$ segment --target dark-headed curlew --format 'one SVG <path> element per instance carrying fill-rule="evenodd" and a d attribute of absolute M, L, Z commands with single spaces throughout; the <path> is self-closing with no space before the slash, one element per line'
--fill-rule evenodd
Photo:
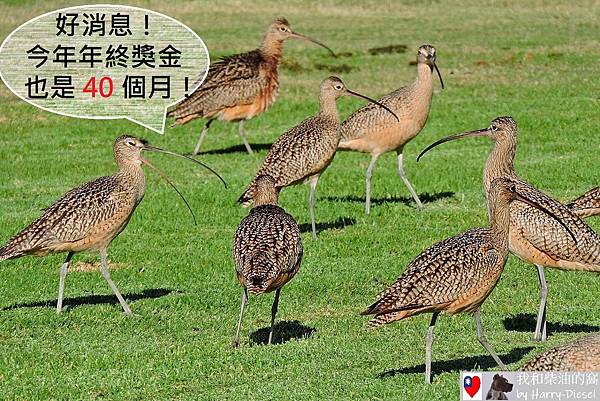
<path fill-rule="evenodd" d="M 142 167 L 142 163 L 156 171 L 182 196 L 167 177 L 141 156 L 142 151 L 154 151 L 183 157 L 208 168 L 202 162 L 165 150 L 151 146 L 145 141 L 126 135 L 116 139 L 113 149 L 114 156 L 119 171 L 113 175 L 98 178 L 68 192 L 63 197 L 47 208 L 40 217 L 9 240 L 0 250 L 0 261 L 28 255 L 44 256 L 50 253 L 69 252 L 60 270 L 59 290 L 56 310 L 59 314 L 62 309 L 65 279 L 72 256 L 78 252 L 92 250 L 100 252 L 102 274 L 119 301 L 126 315 L 131 315 L 131 310 L 110 277 L 107 258 L 107 248 L 118 234 L 123 231 L 145 192 L 145 177 Z"/>
<path fill-rule="evenodd" d="M 521 371 L 600 371 L 600 334 L 596 333 L 577 339 L 562 346 L 556 347 L 536 356 L 522 366 Z"/>
<path fill-rule="evenodd" d="M 387 107 L 369 98 L 347 89 L 343 82 L 337 77 L 330 77 L 321 82 L 319 99 L 320 105 L 320 110 L 318 115 L 307 119 L 283 134 L 274 142 L 253 180 L 237 201 L 247 207 L 253 202 L 257 177 L 263 175 L 270 175 L 275 180 L 275 184 L 278 191 L 283 187 L 305 182 L 310 184 L 309 204 L 311 217 L 312 237 L 316 240 L 316 228 L 314 210 L 314 200 L 315 190 L 320 176 L 333 160 L 340 138 L 340 120 L 336 104 L 336 100 L 342 96 L 355 96 L 377 104 L 386 109 L 391 115 L 396 116 Z"/>
<path fill-rule="evenodd" d="M 293 278 L 300 268 L 303 252 L 299 228 L 294 218 L 278 206 L 278 190 L 272 177 L 265 175 L 256 177 L 254 200 L 255 205 L 247 217 L 242 220 L 235 234 L 233 249 L 237 277 L 243 288 L 240 313 L 235 337 L 233 343 L 234 348 L 239 346 L 240 332 L 243 315 L 248 298 L 248 290 L 253 294 L 260 294 L 275 291 L 275 297 L 272 307 L 271 326 L 268 340 L 268 344 L 272 343 L 274 323 L 278 307 L 280 292 L 282 287 Z"/>
<path fill-rule="evenodd" d="M 184 124 L 196 118 L 203 118 L 207 119 L 193 154 L 198 154 L 208 130 L 214 119 L 239 123 L 239 134 L 248 153 L 253 153 L 251 148 L 245 137 L 243 126 L 243 121 L 248 120 L 262 113 L 273 104 L 277 97 L 279 88 L 278 69 L 282 56 L 283 42 L 288 39 L 296 39 L 307 40 L 325 48 L 334 56 L 330 48 L 315 40 L 296 32 L 292 31 L 287 20 L 280 18 L 271 23 L 259 48 L 248 52 L 221 58 L 210 66 L 207 77 L 201 85 L 188 97 L 175 106 L 168 114 L 176 119 L 174 126 Z"/>
<path fill-rule="evenodd" d="M 371 180 L 372 172 L 376 162 L 381 154 L 392 151 L 397 152 L 398 168 L 398 173 L 412 196 L 418 207 L 422 209 L 422 204 L 416 192 L 406 176 L 403 165 L 403 147 L 422 130 L 428 118 L 433 92 L 433 69 L 437 71 L 443 89 L 443 82 L 436 64 L 436 49 L 430 45 L 423 45 L 418 49 L 417 58 L 417 78 L 409 85 L 398 89 L 381 98 L 379 102 L 387 106 L 399 116 L 399 121 L 381 109 L 369 104 L 357 110 L 342 124 L 339 148 L 372 154 L 366 173 L 366 192 L 365 209 L 366 213 L 370 213 Z"/>
<path fill-rule="evenodd" d="M 505 177 L 516 184 L 517 190 L 551 211 L 561 219 L 560 223 L 528 205 L 521 202 L 513 202 L 510 207 L 511 219 L 511 232 L 509 242 L 510 252 L 527 262 L 537 266 L 540 289 L 540 303 L 534 336 L 534 340 L 543 341 L 546 337 L 546 308 L 547 286 L 544 274 L 544 267 L 551 267 L 566 270 L 600 271 L 600 237 L 583 221 L 566 206 L 533 187 L 517 175 L 514 170 L 513 161 L 516 151 L 518 129 L 515 121 L 510 117 L 497 117 L 488 128 L 463 133 L 443 138 L 434 143 L 421 152 L 418 159 L 426 152 L 439 144 L 461 138 L 475 136 L 488 136 L 495 144 L 485 166 L 483 183 L 488 206 L 494 201 L 490 191 L 491 182 L 498 177 Z"/>
<path fill-rule="evenodd" d="M 492 194 L 490 228 L 473 228 L 456 236 L 442 241 L 425 250 L 408 265 L 403 273 L 393 284 L 380 294 L 376 302 L 369 306 L 362 314 L 374 316 L 368 325 L 372 328 L 423 313 L 433 313 L 426 338 L 426 367 L 425 376 L 427 384 L 431 382 L 431 359 L 434 328 L 439 312 L 445 312 L 451 315 L 458 313 L 473 313 L 476 324 L 478 340 L 503 370 L 508 370 L 485 339 L 480 314 L 480 307 L 492 291 L 499 280 L 508 256 L 508 241 L 510 222 L 509 205 L 516 200 L 529 204 L 554 218 L 558 218 L 543 207 L 519 192 L 511 181 L 500 178 L 491 183 Z"/>

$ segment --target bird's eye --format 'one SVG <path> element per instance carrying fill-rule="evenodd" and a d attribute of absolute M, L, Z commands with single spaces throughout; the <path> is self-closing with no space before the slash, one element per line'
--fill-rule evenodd
<path fill-rule="evenodd" d="M 282 32 L 286 32 L 287 29 L 285 27 L 281 27 L 278 29 Z"/>
<path fill-rule="evenodd" d="M 491 125 L 491 127 L 490 127 L 492 131 L 497 131 L 498 129 L 499 128 L 495 125 Z"/>
<path fill-rule="evenodd" d="M 135 146 L 135 142 L 131 140 L 129 140 L 128 142 L 127 140 L 127 145 L 130 146 Z"/>
<path fill-rule="evenodd" d="M 334 88 L 339 91 L 343 89 L 342 85 L 335 85 Z"/>

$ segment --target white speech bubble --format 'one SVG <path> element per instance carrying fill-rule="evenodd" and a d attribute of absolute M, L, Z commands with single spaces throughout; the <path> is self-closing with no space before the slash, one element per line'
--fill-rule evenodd
<path fill-rule="evenodd" d="M 0 45 L 0 77 L 11 91 L 27 102 L 41 109 L 66 116 L 95 119 L 110 119 L 125 118 L 159 133 L 164 133 L 167 108 L 193 92 L 205 80 L 210 63 L 208 51 L 202 39 L 191 29 L 175 19 L 153 11 L 135 7 L 105 4 L 70 7 L 43 14 L 26 22 L 12 32 Z"/>

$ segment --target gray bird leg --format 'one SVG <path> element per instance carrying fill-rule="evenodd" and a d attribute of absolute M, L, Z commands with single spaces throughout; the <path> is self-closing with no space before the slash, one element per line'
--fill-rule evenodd
<path fill-rule="evenodd" d="M 281 288 L 278 288 L 276 291 L 274 301 L 272 307 L 271 325 L 268 342 L 269 345 L 272 344 L 273 332 L 275 319 L 278 309 L 279 298 L 280 294 Z"/>
<path fill-rule="evenodd" d="M 192 155 L 195 156 L 199 153 L 202 144 L 204 140 L 208 130 L 213 120 L 214 119 L 209 119 L 206 123 L 204 127 L 201 132 L 198 143 L 197 144 Z"/>
<path fill-rule="evenodd" d="M 365 210 L 366 214 L 370 214 L 370 205 L 371 201 L 370 197 L 371 193 L 371 182 L 372 172 L 376 162 L 379 156 L 378 154 L 373 154 L 370 162 L 366 172 L 366 191 Z"/>
<path fill-rule="evenodd" d="M 431 384 L 431 373 L 432 353 L 432 349 L 434 333 L 435 324 L 439 313 L 435 312 L 432 316 L 429 326 L 428 331 L 426 338 L 426 355 L 425 378 L 426 384 Z"/>
<path fill-rule="evenodd" d="M 248 154 L 252 155 L 254 153 L 253 152 L 245 136 L 245 134 L 243 126 L 243 121 L 245 120 L 240 120 L 238 129 L 239 128 L 238 132 L 241 139 L 248 153 Z"/>
<path fill-rule="evenodd" d="M 132 315 L 132 312 L 114 283 L 111 278 L 108 268 L 107 253 L 106 249 L 100 250 L 101 262 L 101 266 L 102 274 L 104 278 L 116 296 L 120 303 L 124 311 L 125 315 L 130 316 Z"/>
<path fill-rule="evenodd" d="M 247 304 L 248 298 L 247 289 L 243 287 L 242 291 L 241 304 L 240 313 L 237 326 L 236 334 L 232 343 L 232 347 L 236 348 L 239 346 L 240 340 L 240 335 L 242 320 L 246 304 Z"/>
<path fill-rule="evenodd" d="M 309 204 L 312 232 L 312 239 L 315 240 L 317 239 L 316 231 L 315 214 L 314 205 L 315 207 L 315 195 L 316 187 L 318 182 L 319 176 L 313 176 L 310 180 L 310 185 Z"/>
<path fill-rule="evenodd" d="M 503 371 L 507 371 L 508 369 L 506 366 L 499 358 L 492 347 L 490 346 L 485 337 L 483 330 L 479 307 L 474 314 L 474 318 L 476 323 L 477 331 L 477 335 L 478 339 L 481 344 L 492 357 L 498 365 Z"/>
<path fill-rule="evenodd" d="M 74 254 L 73 252 L 69 252 L 65 260 L 60 269 L 59 278 L 59 287 L 57 304 L 56 309 L 56 313 L 61 313 L 62 309 L 64 292 L 65 279 L 67 274 L 71 259 Z"/>
<path fill-rule="evenodd" d="M 410 183 L 404 171 L 403 164 L 403 150 L 401 149 L 397 151 L 398 165 L 398 171 L 401 178 L 411 194 L 419 209 L 423 209 L 423 206 L 416 192 Z"/>
<path fill-rule="evenodd" d="M 546 319 L 546 315 L 547 295 L 548 290 L 544 272 L 544 266 L 536 265 L 537 269 L 539 282 L 540 292 L 540 303 L 536 322 L 536 326 L 534 334 L 534 341 L 545 341 L 547 337 L 546 325 L 547 325 Z"/>

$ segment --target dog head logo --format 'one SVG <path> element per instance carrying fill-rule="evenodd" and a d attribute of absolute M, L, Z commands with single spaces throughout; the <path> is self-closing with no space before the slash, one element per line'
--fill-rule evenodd
<path fill-rule="evenodd" d="M 491 386 L 486 396 L 486 400 L 508 400 L 506 393 L 513 391 L 513 384 L 508 381 L 503 375 L 495 374 L 493 378 Z"/>

